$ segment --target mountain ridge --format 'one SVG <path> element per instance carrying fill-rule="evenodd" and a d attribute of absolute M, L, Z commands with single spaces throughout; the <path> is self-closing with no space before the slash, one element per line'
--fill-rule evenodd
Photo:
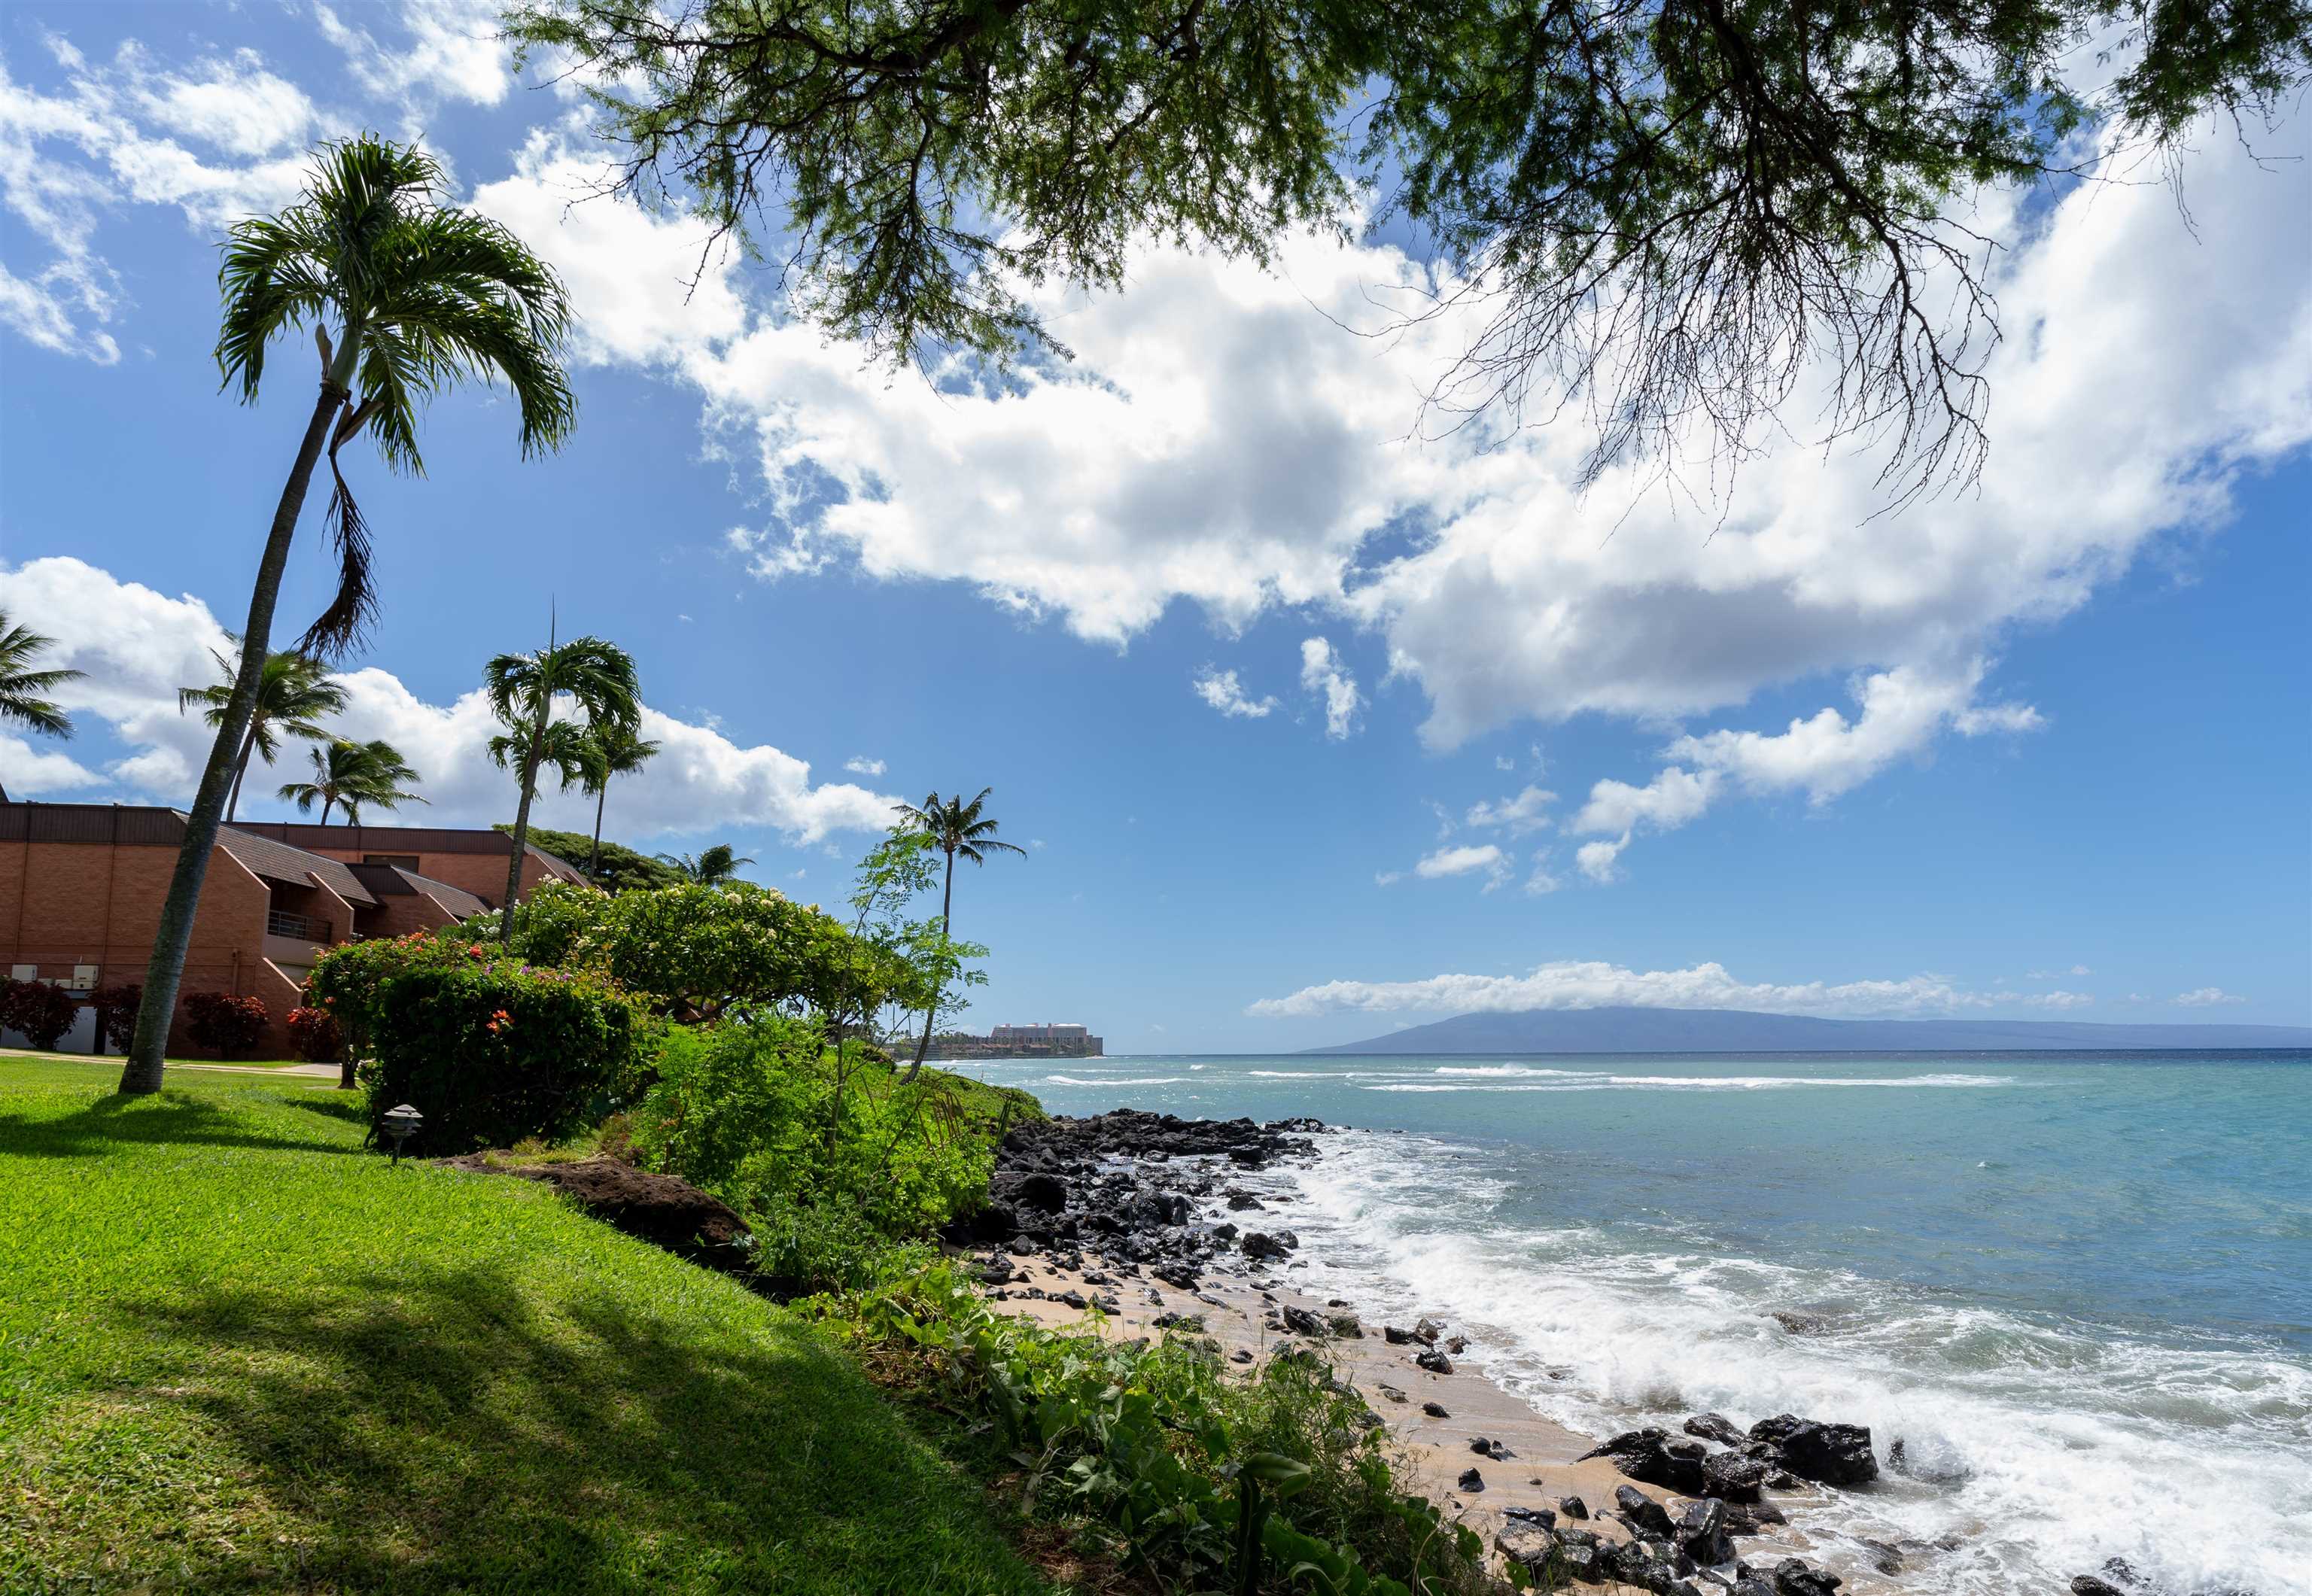
<path fill-rule="evenodd" d="M 1626 1007 L 1466 1014 L 1364 1040 L 1300 1050 L 1305 1054 L 1843 1051 L 2194 1051 L 2312 1049 L 2312 1026 L 2189 1022 L 2140 1024 L 2048 1020 L 1835 1019 L 1732 1009 L 1690 1009 Z"/>

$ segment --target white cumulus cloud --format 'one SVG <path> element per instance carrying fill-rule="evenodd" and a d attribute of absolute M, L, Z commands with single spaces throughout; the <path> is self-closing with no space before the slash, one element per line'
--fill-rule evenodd
<path fill-rule="evenodd" d="M 1715 961 L 1673 970 L 1639 971 L 1599 960 L 1545 963 L 1520 975 L 1444 974 L 1400 981 L 1334 981 L 1251 1004 L 1247 1011 L 1256 1016 L 1301 1016 L 1337 1013 L 1413 1010 L 1516 1012 L 1620 1006 L 1738 1009 L 1824 1016 L 1902 1016 L 1943 1014 L 2032 1001 L 2008 994 L 1969 991 L 1940 976 L 1923 974 L 1892 980 L 1783 983 L 1740 981 Z M 2036 1006 L 2067 1007 L 2089 999 L 2065 993 L 2066 1002 L 2050 1005 L 2043 996 Z"/>
<path fill-rule="evenodd" d="M 2205 986 L 2178 994 L 2170 1000 L 2175 1006 L 2198 1007 L 2244 1004 L 2248 1000 L 2244 997 L 2229 993 L 2217 986 Z"/>
<path fill-rule="evenodd" d="M 1242 686 L 1237 670 L 1220 671 L 1209 666 L 1192 677 L 1192 689 L 1203 702 L 1224 716 L 1235 718 L 1266 718 L 1277 706 L 1277 700 L 1271 694 L 1254 700 Z"/>
<path fill-rule="evenodd" d="M 13 612 L 39 615 L 42 629 L 56 639 L 55 664 L 88 673 L 55 694 L 91 731 L 101 720 L 127 751 L 103 769 L 103 785 L 123 798 L 181 806 L 188 802 L 212 740 L 200 719 L 177 711 L 177 687 L 215 679 L 208 649 L 227 647 L 224 632 L 203 600 L 188 595 L 172 598 L 71 557 L 51 557 L 0 571 L 0 589 Z M 895 799 L 853 782 L 812 782 L 809 763 L 768 745 L 740 745 L 714 728 L 645 708 L 642 732 L 661 750 L 641 772 L 612 781 L 607 805 L 613 832 L 635 838 L 706 833 L 740 826 L 769 827 L 798 844 L 819 843 L 837 832 L 882 830 Z M 349 737 L 390 740 L 422 775 L 417 789 L 429 804 L 403 812 L 408 823 L 480 826 L 511 818 L 515 802 L 510 777 L 487 760 L 486 742 L 498 728 L 479 688 L 443 705 L 423 701 L 392 673 L 372 666 L 340 676 L 350 702 L 335 727 Z M 535 811 L 541 824 L 591 829 L 592 800 L 547 789 Z M 56 767 L 36 760 L 19 767 L 24 746 L 0 739 L 0 779 L 13 790 L 57 780 Z M 241 800 L 245 815 L 285 812 L 268 795 L 285 775 L 253 765 Z"/>
<path fill-rule="evenodd" d="M 1354 678 L 1340 662 L 1339 657 L 1327 639 L 1319 635 L 1302 641 L 1300 682 L 1303 689 L 1319 700 L 1324 711 L 1327 737 L 1338 740 L 1347 737 L 1354 730 L 1356 716 L 1363 702 Z"/>

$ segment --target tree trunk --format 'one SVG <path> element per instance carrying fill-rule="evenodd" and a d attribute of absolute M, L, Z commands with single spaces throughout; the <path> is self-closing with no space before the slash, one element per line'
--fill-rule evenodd
<path fill-rule="evenodd" d="M 607 775 L 598 791 L 598 808 L 587 874 L 591 880 L 598 873 L 600 850 L 600 838 L 607 792 Z"/>
<path fill-rule="evenodd" d="M 346 388 L 326 379 L 278 503 L 258 566 L 243 633 L 243 652 L 232 694 L 212 748 L 187 822 L 180 854 L 158 923 L 132 1042 L 118 1089 L 122 1095 L 145 1095 L 160 1090 L 163 1077 L 165 1050 L 203 884 L 232 781 L 237 754 L 251 724 L 284 570 L 312 473 L 346 395 Z"/>
<path fill-rule="evenodd" d="M 524 760 L 506 891 L 502 911 L 500 937 L 502 943 L 510 941 L 513 911 L 519 891 L 530 808 L 547 719 L 551 712 L 552 694 L 545 693 Z"/>
<path fill-rule="evenodd" d="M 240 754 L 235 766 L 235 774 L 224 817 L 226 823 L 230 824 L 237 813 L 238 799 L 241 794 L 247 767 L 253 754 L 256 742 L 257 726 L 253 713 L 250 728 L 242 742 Z"/>
<path fill-rule="evenodd" d="M 317 824 L 326 826 L 330 810 L 335 802 L 334 795 L 325 793 L 323 807 Z"/>
<path fill-rule="evenodd" d="M 916 1053 L 903 1084 L 913 1084 L 924 1063 L 939 1007 L 941 993 L 934 991 L 928 1007 L 923 1031 Z M 941 928 L 943 938 L 950 935 L 951 925 L 951 907 L 954 851 L 947 851 L 942 907 Z"/>

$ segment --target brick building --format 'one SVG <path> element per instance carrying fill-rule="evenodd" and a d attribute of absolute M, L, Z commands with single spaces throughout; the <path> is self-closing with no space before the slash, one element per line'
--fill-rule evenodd
<path fill-rule="evenodd" d="M 286 1057 L 290 1045 L 285 1024 L 320 948 L 355 938 L 398 935 L 444 925 L 497 906 L 504 891 L 512 840 L 502 833 L 445 828 L 245 823 L 222 828 L 206 875 L 180 990 L 258 995 L 273 1018 L 258 1056 Z M 13 979 L 54 981 L 76 992 L 142 980 L 184 831 L 185 816 L 171 808 L 0 802 L 0 964 Z M 579 870 L 531 846 L 522 860 L 521 892 L 547 879 L 582 882 Z M 92 1051 L 92 1014 L 85 1009 L 65 1047 Z M 187 1046 L 180 1033 L 171 1036 L 172 1052 Z"/>

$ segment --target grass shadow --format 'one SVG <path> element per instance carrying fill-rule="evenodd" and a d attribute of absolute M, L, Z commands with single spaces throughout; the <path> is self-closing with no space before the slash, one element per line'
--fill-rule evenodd
<path fill-rule="evenodd" d="M 63 1113 L 0 1113 L 0 1156 L 69 1157 L 95 1156 L 127 1145 L 186 1144 L 359 1155 L 362 1149 L 337 1137 L 271 1134 L 260 1128 L 245 1110 L 229 1110 L 177 1089 L 143 1097 L 101 1096 L 77 1111 Z"/>
<path fill-rule="evenodd" d="M 635 1592 L 679 1588 L 811 1592 L 1029 1592 L 1046 1589 L 994 1533 L 976 1488 L 940 1461 L 846 1364 L 792 1321 L 709 1333 L 694 1312 L 642 1310 L 600 1284 L 577 1281 L 545 1313 L 498 1267 L 422 1264 L 307 1291 L 215 1288 L 131 1309 L 127 1334 L 156 1337 L 231 1375 L 188 1384 L 183 1394 L 296 1527 L 284 1537 L 244 1536 L 229 1553 L 206 1552 L 206 1585 L 340 1590 Z"/>

